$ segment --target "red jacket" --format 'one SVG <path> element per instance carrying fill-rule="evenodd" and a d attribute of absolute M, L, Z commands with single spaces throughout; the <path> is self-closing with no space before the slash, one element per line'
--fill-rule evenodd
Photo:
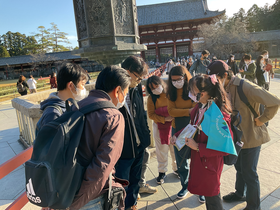
<path fill-rule="evenodd" d="M 171 128 L 171 122 L 165 122 L 165 125 L 159 122 L 157 123 L 160 136 L 161 142 L 161 144 L 165 144 L 169 145 L 170 144 Z M 155 110 L 155 112 L 156 114 L 164 117 L 168 117 L 169 115 L 167 108 L 167 106 L 163 107 L 160 107 Z"/>
<path fill-rule="evenodd" d="M 191 153 L 190 173 L 189 177 L 188 190 L 193 194 L 202 195 L 210 197 L 218 195 L 220 192 L 220 179 L 223 168 L 223 156 L 229 155 L 226 153 L 206 148 L 208 137 L 200 130 L 197 136 L 196 134 L 195 140 L 199 145 L 199 152 L 192 150 Z M 191 117 L 191 123 L 192 123 L 199 110 L 198 103 L 192 111 L 190 115 Z M 230 122 L 231 120 L 230 115 L 222 111 L 225 120 L 230 128 Z M 230 129 L 232 137 L 233 135 Z"/>

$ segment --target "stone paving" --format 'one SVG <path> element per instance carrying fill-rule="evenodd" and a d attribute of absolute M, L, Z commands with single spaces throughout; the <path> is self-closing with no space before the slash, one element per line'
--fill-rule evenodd
<path fill-rule="evenodd" d="M 280 111 L 270 122 L 268 129 L 272 140 L 262 146 L 258 167 L 258 172 L 260 181 L 261 193 L 261 206 L 262 210 L 280 210 L 280 157 L 279 153 L 280 149 Z M 182 200 L 177 200 L 176 195 L 181 188 L 178 178 L 173 174 L 170 166 L 164 185 L 157 185 L 155 179 L 158 174 L 156 157 L 153 156 L 150 161 L 149 168 L 147 175 L 147 183 L 158 188 L 158 192 L 152 195 L 146 194 L 141 194 L 141 198 L 138 202 L 138 209 L 143 210 L 206 210 L 205 204 L 200 204 L 197 199 L 196 195 L 189 194 Z M 25 149 L 18 141 L 19 133 L 15 110 L 12 107 L 11 102 L 1 102 L 0 107 L 0 165 Z M 21 194 L 25 189 L 24 166 L 21 166 L 7 176 L 0 180 L 0 210 L 3 210 Z M 230 192 L 234 191 L 235 177 L 236 172 L 234 167 L 225 166 L 221 178 L 221 194 L 222 196 Z M 235 203 L 223 203 L 225 210 L 240 210 L 245 208 L 246 202 L 237 202 Z M 271 92 L 280 97 L 280 93 L 279 89 L 280 83 L 280 79 L 273 79 L 271 85 Z M 22 209 L 27 210 L 37 210 L 41 209 L 29 203 Z M 151 152 L 155 150 L 152 147 Z"/>

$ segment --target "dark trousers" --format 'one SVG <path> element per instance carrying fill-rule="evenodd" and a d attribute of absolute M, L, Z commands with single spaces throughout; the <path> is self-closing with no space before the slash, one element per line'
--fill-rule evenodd
<path fill-rule="evenodd" d="M 242 149 L 239 154 L 238 159 L 235 165 L 236 171 L 237 171 L 236 178 L 236 182 L 235 187 L 236 191 L 235 193 L 239 196 L 244 196 L 244 192 L 246 189 L 246 195 L 247 209 L 250 210 L 259 210 L 260 208 L 260 189 L 259 180 L 257 172 L 257 165 L 258 163 L 261 146 L 258 147 L 246 149 Z"/>
<path fill-rule="evenodd" d="M 188 161 L 185 156 L 184 158 L 183 155 L 184 157 L 183 153 L 179 153 L 178 149 L 174 145 L 174 150 L 176 161 L 178 172 L 180 176 L 180 179 L 182 188 L 187 189 L 188 185 L 189 167 Z"/>
<path fill-rule="evenodd" d="M 189 167 L 188 160 L 184 157 L 184 153 L 178 151 L 177 147 L 174 146 L 174 152 L 177 166 L 178 172 L 180 176 L 181 185 L 183 189 L 187 189 L 188 185 Z M 174 130 L 176 129 L 172 128 L 172 136 L 174 135 L 176 131 Z"/>
<path fill-rule="evenodd" d="M 206 205 L 206 209 L 209 210 L 224 210 L 223 205 L 222 207 L 222 202 L 220 194 L 218 194 L 218 195 L 210 197 L 206 197 L 205 195 Z"/>
<path fill-rule="evenodd" d="M 144 150 L 140 148 L 138 148 L 138 153 L 136 157 L 135 158 L 127 159 L 119 159 L 115 167 L 116 171 L 115 176 L 119 178 L 128 180 L 129 181 L 129 185 L 125 188 L 126 192 L 125 204 L 125 208 L 128 208 L 134 205 L 136 205 L 137 201 L 137 198 L 139 190 L 139 184 L 138 184 L 141 178 L 142 164 L 143 160 Z"/>

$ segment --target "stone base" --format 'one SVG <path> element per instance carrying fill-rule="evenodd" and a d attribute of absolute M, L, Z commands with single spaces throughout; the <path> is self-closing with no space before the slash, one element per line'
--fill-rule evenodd
<path fill-rule="evenodd" d="M 84 58 L 98 62 L 99 64 L 108 65 L 115 65 L 119 64 L 128 57 L 132 55 L 135 55 L 140 54 L 141 51 L 147 50 L 147 48 L 145 45 L 122 43 L 124 44 L 112 45 L 108 45 L 92 47 L 87 47 L 72 51 L 73 56 L 74 55 L 79 55 Z"/>

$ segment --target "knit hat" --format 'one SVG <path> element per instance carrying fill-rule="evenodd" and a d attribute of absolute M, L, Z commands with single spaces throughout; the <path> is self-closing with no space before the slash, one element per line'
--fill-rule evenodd
<path fill-rule="evenodd" d="M 229 67 L 224 61 L 220 60 L 216 60 L 214 61 L 207 66 L 209 67 L 207 67 L 209 70 L 208 69 L 209 75 L 215 74 L 218 75 L 223 75 L 227 70 L 228 72 Z"/>

